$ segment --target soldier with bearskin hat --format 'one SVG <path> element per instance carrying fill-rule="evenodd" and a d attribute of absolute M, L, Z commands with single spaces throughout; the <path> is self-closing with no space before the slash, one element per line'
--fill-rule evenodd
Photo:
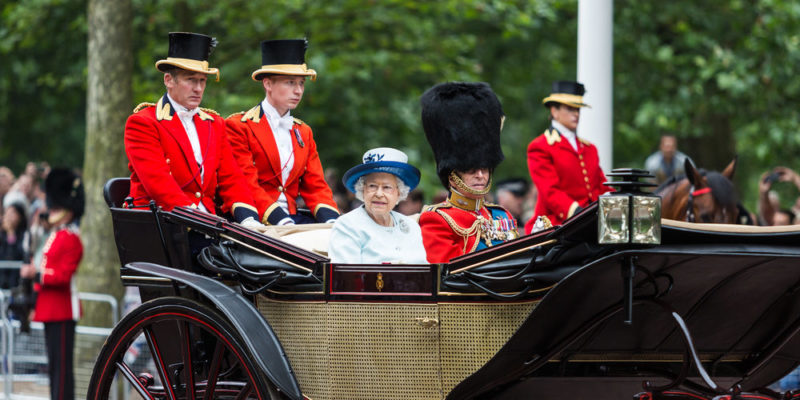
<path fill-rule="evenodd" d="M 261 83 L 266 93 L 264 100 L 246 112 L 235 113 L 226 119 L 227 133 L 237 161 L 248 181 L 264 224 L 285 225 L 298 223 L 333 222 L 339 215 L 331 190 L 326 182 L 312 131 L 309 125 L 291 115 L 291 111 L 297 107 L 303 96 L 306 79 L 316 80 L 316 72 L 305 65 L 305 54 L 308 43 L 306 39 L 286 39 L 282 40 L 266 40 L 261 43 L 262 66 L 251 74 L 252 79 Z M 297 197 L 301 196 L 312 213 L 313 218 L 297 213 Z"/>
<path fill-rule="evenodd" d="M 79 234 L 78 223 L 84 211 L 84 190 L 81 178 L 68 169 L 58 168 L 50 172 L 45 181 L 46 204 L 48 209 L 48 222 L 52 227 L 51 232 L 43 248 L 43 254 L 39 265 L 25 264 L 20 268 L 20 276 L 25 279 L 32 279 L 35 284 L 34 289 L 37 293 L 32 321 L 43 322 L 49 369 L 51 399 L 74 399 L 73 349 L 76 323 L 80 319 L 81 311 L 74 277 L 82 257 L 83 248 Z"/>
<path fill-rule="evenodd" d="M 437 85 L 425 92 L 421 98 L 423 127 L 437 164 L 437 173 L 442 183 L 449 191 L 447 199 L 441 203 L 425 207 L 419 219 L 428 261 L 432 263 L 444 263 L 461 255 L 493 246 L 517 237 L 517 224 L 509 212 L 501 206 L 484 202 L 484 196 L 490 191 L 493 171 L 504 158 L 500 145 L 500 133 L 504 116 L 501 104 L 487 83 L 450 82 Z"/>
<path fill-rule="evenodd" d="M 599 195 L 611 190 L 602 184 L 607 180 L 599 164 L 599 159 L 596 147 L 588 141 L 576 135 L 581 107 L 589 107 L 583 101 L 585 89 L 583 84 L 573 81 L 555 81 L 552 86 L 552 93 L 543 100 L 543 105 L 549 109 L 551 124 L 544 133 L 530 143 L 527 150 L 529 171 L 539 193 L 534 215 L 525 225 L 525 232 L 530 234 L 538 217 L 543 216 L 548 218 L 551 224 L 558 225 L 592 202 L 597 200 Z"/>
<path fill-rule="evenodd" d="M 161 209 L 170 210 L 177 206 L 193 207 L 214 214 L 216 208 L 215 197 L 219 194 L 222 212 L 230 213 L 236 221 L 251 229 L 263 229 L 251 192 L 243 175 L 232 154 L 225 132 L 224 121 L 215 111 L 199 107 L 206 87 L 207 75 L 216 75 L 219 79 L 219 70 L 208 66 L 208 58 L 217 41 L 206 35 L 180 32 L 169 34 L 169 57 L 156 62 L 156 68 L 163 73 L 167 93 L 155 103 L 141 103 L 127 120 L 124 137 L 125 147 L 129 162 L 128 167 L 131 172 L 130 193 L 135 205 L 146 205 L 152 199 Z"/>

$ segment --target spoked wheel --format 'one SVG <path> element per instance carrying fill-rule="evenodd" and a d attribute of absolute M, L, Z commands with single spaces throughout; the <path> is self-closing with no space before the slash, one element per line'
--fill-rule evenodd
<path fill-rule="evenodd" d="M 201 303 L 177 297 L 167 297 L 146 302 L 125 317 L 114 329 L 101 350 L 90 381 L 88 399 L 107 399 L 111 390 L 116 390 L 115 379 L 128 382 L 132 393 L 137 393 L 144 399 L 174 400 L 183 399 L 271 399 L 269 384 L 253 363 L 238 333 L 234 331 L 226 320 L 216 312 Z"/>

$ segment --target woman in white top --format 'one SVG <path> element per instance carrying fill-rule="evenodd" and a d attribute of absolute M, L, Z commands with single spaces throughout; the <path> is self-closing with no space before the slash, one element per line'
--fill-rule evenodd
<path fill-rule="evenodd" d="M 366 152 L 363 157 L 363 162 L 347 171 L 343 178 L 344 185 L 365 204 L 336 219 L 330 236 L 329 253 L 332 263 L 343 264 L 378 264 L 382 263 L 427 264 L 420 228 L 416 221 L 392 210 L 398 202 L 406 198 L 410 190 L 416 187 L 420 179 L 420 173 L 418 169 L 408 164 L 408 156 L 401 151 L 391 148 L 376 148 Z"/>

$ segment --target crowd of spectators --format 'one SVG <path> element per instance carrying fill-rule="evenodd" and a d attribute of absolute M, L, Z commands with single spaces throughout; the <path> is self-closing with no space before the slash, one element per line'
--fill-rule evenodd
<path fill-rule="evenodd" d="M 0 165 L 0 228 L 0 261 L 29 261 L 40 252 L 49 229 L 46 217 L 45 196 L 42 185 L 50 169 L 48 163 L 41 163 L 29 162 L 21 173 L 17 176 L 10 168 Z M 2 268 L 0 272 L 0 288 L 8 289 L 17 285 L 19 278 L 19 271 L 14 268 Z"/>

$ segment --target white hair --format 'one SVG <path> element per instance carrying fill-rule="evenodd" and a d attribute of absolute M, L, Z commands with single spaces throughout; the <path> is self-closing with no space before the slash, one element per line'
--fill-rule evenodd
<path fill-rule="evenodd" d="M 395 178 L 397 183 L 398 191 L 398 203 L 406 199 L 410 191 L 410 187 L 403 182 L 400 178 L 393 174 L 392 174 Z M 367 174 L 358 178 L 358 179 L 354 185 L 355 193 L 356 198 L 360 201 L 364 202 L 364 194 L 363 196 L 365 177 L 371 174 Z"/>

